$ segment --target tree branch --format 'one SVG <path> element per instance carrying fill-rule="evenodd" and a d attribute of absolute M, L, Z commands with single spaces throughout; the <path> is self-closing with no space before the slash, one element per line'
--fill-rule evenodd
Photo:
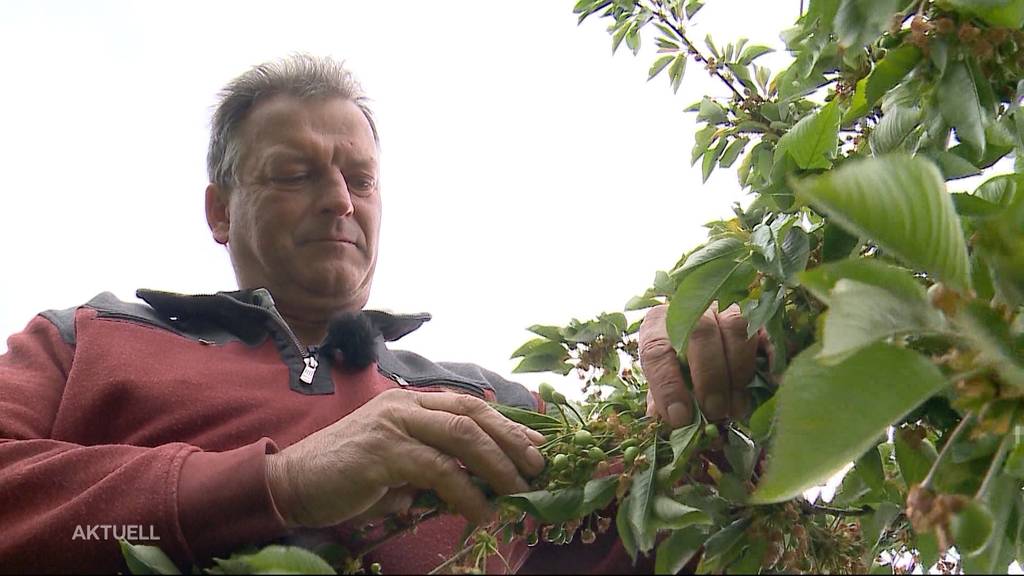
<path fill-rule="evenodd" d="M 967 414 L 949 436 L 938 456 L 921 484 L 922 489 L 930 489 L 933 483 L 938 470 L 941 465 L 947 458 L 951 452 L 952 446 L 956 441 L 966 430 L 975 418 L 975 414 L 972 412 Z"/>
<path fill-rule="evenodd" d="M 689 40 L 684 31 L 680 26 L 666 16 L 660 9 L 651 11 L 659 20 L 663 24 L 671 29 L 684 44 L 691 56 L 698 62 L 702 63 L 712 74 L 720 79 L 733 93 L 740 101 L 745 100 L 745 96 L 736 87 L 733 82 L 724 76 L 719 70 L 716 63 L 711 63 L 709 59 L 700 52 L 693 43 Z"/>

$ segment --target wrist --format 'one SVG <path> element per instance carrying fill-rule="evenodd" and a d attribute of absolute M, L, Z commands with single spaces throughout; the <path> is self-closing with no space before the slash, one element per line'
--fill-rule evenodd
<path fill-rule="evenodd" d="M 266 476 L 271 495 L 272 502 L 278 513 L 285 522 L 288 528 L 294 528 L 300 526 L 294 517 L 294 498 L 287 470 L 287 465 L 284 455 L 280 453 L 266 455 Z"/>

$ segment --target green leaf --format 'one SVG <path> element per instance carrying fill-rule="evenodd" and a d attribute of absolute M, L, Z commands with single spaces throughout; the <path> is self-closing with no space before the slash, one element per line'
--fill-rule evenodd
<path fill-rule="evenodd" d="M 762 443 L 766 441 L 773 431 L 776 402 L 776 397 L 773 396 L 758 407 L 753 413 L 750 418 L 749 423 L 753 439 L 757 442 Z"/>
<path fill-rule="evenodd" d="M 634 472 L 629 494 L 623 499 L 629 501 L 628 527 L 631 532 L 638 551 L 645 553 L 652 549 L 655 544 L 655 531 L 651 529 L 651 517 L 653 513 L 655 478 L 656 444 L 652 443 L 644 452 L 648 462 L 648 466 L 642 470 Z"/>
<path fill-rule="evenodd" d="M 737 60 L 737 63 L 744 66 L 748 65 L 758 58 L 769 53 L 774 52 L 774 49 L 766 46 L 758 45 L 748 45 L 742 52 L 740 56 Z"/>
<path fill-rule="evenodd" d="M 655 495 L 653 502 L 653 513 L 656 519 L 656 523 L 659 528 L 680 529 L 697 524 L 712 524 L 712 519 L 706 512 L 683 504 L 671 498 L 661 495 Z"/>
<path fill-rule="evenodd" d="M 697 120 L 702 122 L 706 122 L 710 124 L 720 124 L 728 122 L 728 118 L 726 110 L 718 103 L 708 97 L 704 97 L 700 103 Z"/>
<path fill-rule="evenodd" d="M 554 523 L 563 522 L 578 517 L 578 513 L 584 500 L 584 489 L 576 487 L 571 487 L 551 491 L 543 490 L 500 496 L 497 500 L 499 504 L 511 506 L 518 510 L 522 510 L 546 523 Z"/>
<path fill-rule="evenodd" d="M 746 253 L 745 243 L 738 238 L 730 236 L 714 240 L 692 252 L 678 269 L 672 271 L 670 275 L 677 281 L 694 269 L 706 263 L 723 258 L 730 259 L 735 259 Z"/>
<path fill-rule="evenodd" d="M 531 325 L 527 330 L 552 341 L 559 342 L 562 340 L 561 328 L 556 326 L 542 325 Z"/>
<path fill-rule="evenodd" d="M 655 60 L 649 71 L 648 81 L 652 79 L 668 66 L 668 64 L 677 56 L 671 55 L 664 55 Z"/>
<path fill-rule="evenodd" d="M 784 382 L 777 393 L 776 428 L 766 473 L 751 498 L 754 503 L 764 504 L 784 501 L 797 496 L 810 487 L 821 484 L 870 448 L 892 423 L 898 421 L 928 398 L 945 387 L 947 382 L 937 367 L 927 359 L 912 351 L 879 343 L 862 350 L 838 365 L 825 367 L 814 359 L 821 347 L 814 345 L 795 358 L 784 376 Z M 807 450 L 808 438 L 814 438 L 815 450 Z"/>
<path fill-rule="evenodd" d="M 733 427 L 730 426 L 727 432 L 724 453 L 736 477 L 743 481 L 749 480 L 760 450 L 754 445 L 753 441 Z"/>
<path fill-rule="evenodd" d="M 756 273 L 753 267 L 746 261 L 735 262 L 727 257 L 710 261 L 694 270 L 682 279 L 669 305 L 667 316 L 667 326 L 672 345 L 681 356 L 685 356 L 686 347 L 690 334 L 700 317 L 716 298 L 732 289 L 740 286 L 744 287 L 752 281 Z"/>
<path fill-rule="evenodd" d="M 674 575 L 678 573 L 690 562 L 707 539 L 707 532 L 699 526 L 689 526 L 682 529 L 673 531 L 658 547 L 656 552 L 655 569 L 656 574 Z"/>
<path fill-rule="evenodd" d="M 569 373 L 574 366 L 564 361 L 565 355 L 542 355 L 534 354 L 526 357 L 513 369 L 513 373 L 541 372 L 550 371 L 564 375 Z"/>
<path fill-rule="evenodd" d="M 727 142 L 725 138 L 721 139 L 716 147 L 705 154 L 703 159 L 702 168 L 702 172 L 703 182 L 706 182 L 721 156 L 722 156 L 727 145 Z"/>
<path fill-rule="evenodd" d="M 909 135 L 919 126 L 922 116 L 921 111 L 917 108 L 893 107 L 884 114 L 878 124 L 869 136 L 869 142 L 873 155 L 878 156 L 892 152 L 904 151 L 911 152 L 915 150 L 905 150 L 904 145 Z"/>
<path fill-rule="evenodd" d="M 907 299 L 887 289 L 849 279 L 841 279 L 836 284 L 830 296 L 830 308 L 824 319 L 823 348 L 818 358 L 821 362 L 831 364 L 838 362 L 864 347 L 880 340 L 899 335 L 931 333 L 941 331 L 945 324 L 942 315 L 923 298 Z"/>
<path fill-rule="evenodd" d="M 816 169 L 829 169 L 832 165 L 831 159 L 834 155 L 838 145 L 838 133 L 840 125 L 840 111 L 836 101 L 832 101 L 816 113 L 803 118 L 779 140 L 776 150 L 777 163 L 784 153 L 789 155 L 801 169 L 807 170 Z"/>
<path fill-rule="evenodd" d="M 636 296 L 630 299 L 626 304 L 624 308 L 627 311 L 632 311 L 644 309 L 659 305 L 661 302 L 655 298 Z"/>
<path fill-rule="evenodd" d="M 978 301 L 971 301 L 957 318 L 957 322 L 963 334 L 980 354 L 976 361 L 980 365 L 992 366 L 1005 382 L 1024 389 L 1024 349 L 1017 345 L 1008 324 L 997 311 Z"/>
<path fill-rule="evenodd" d="M 509 358 L 524 357 L 534 353 L 544 351 L 543 353 L 556 354 L 560 354 L 565 351 L 559 343 L 553 342 L 546 338 L 534 338 L 520 346 Z M 558 350 L 553 351 L 555 346 Z"/>
<path fill-rule="evenodd" d="M 608 506 L 614 498 L 618 484 L 618 476 L 613 475 L 588 481 L 584 487 L 582 502 L 577 512 L 577 517 L 585 516 L 593 512 L 602 510 Z"/>
<path fill-rule="evenodd" d="M 966 64 L 962 62 L 953 62 L 948 65 L 934 93 L 938 101 L 938 106 L 945 121 L 955 129 L 959 140 L 971 146 L 976 152 L 978 159 L 985 152 L 984 113 L 980 105 L 977 89 Z"/>
<path fill-rule="evenodd" d="M 921 153 L 924 157 L 929 159 L 937 165 L 945 181 L 954 180 L 977 175 L 981 173 L 981 169 L 971 162 L 959 155 L 947 150 L 938 151 L 932 150 L 928 150 Z"/>
<path fill-rule="evenodd" d="M 677 93 L 683 79 L 687 62 L 686 53 L 681 53 L 676 56 L 669 68 L 669 74 L 670 84 L 673 90 L 673 93 Z"/>
<path fill-rule="evenodd" d="M 911 430 L 904 428 L 896 432 L 894 439 L 896 457 L 903 479 L 908 487 L 921 483 L 926 476 L 932 465 L 937 458 L 937 452 L 934 446 L 926 439 L 917 439 Z"/>
<path fill-rule="evenodd" d="M 747 321 L 747 338 L 753 337 L 761 327 L 767 325 L 781 305 L 784 300 L 786 288 L 775 284 L 768 285 L 767 281 L 758 300 L 749 300 L 740 305 L 744 317 Z"/>
<path fill-rule="evenodd" d="M 131 574 L 140 575 L 156 574 L 167 575 L 180 575 L 181 572 L 164 552 L 159 548 L 155 546 L 132 544 L 122 539 L 118 541 L 121 551 Z"/>
<path fill-rule="evenodd" d="M 789 283 L 795 275 L 805 270 L 810 254 L 810 237 L 800 226 L 792 226 L 786 233 L 781 246 L 781 262 L 784 280 Z"/>
<path fill-rule="evenodd" d="M 891 521 L 902 511 L 902 507 L 892 502 L 881 502 L 876 510 L 862 518 L 861 523 L 861 530 L 864 543 L 868 546 L 867 555 L 873 556 L 872 552 L 878 544 L 883 530 L 887 528 Z M 892 573 L 887 571 L 887 574 Z"/>
<path fill-rule="evenodd" d="M 221 559 L 214 559 L 219 565 L 228 564 L 237 566 L 241 564 L 247 568 L 246 572 L 253 574 L 336 574 L 333 568 L 325 561 L 314 553 L 306 549 L 290 546 L 272 545 L 250 554 L 235 554 L 225 561 Z"/>
<path fill-rule="evenodd" d="M 730 143 L 724 152 L 719 162 L 720 166 L 727 168 L 731 166 L 742 152 L 749 142 L 749 138 L 744 137 L 735 139 Z"/>
<path fill-rule="evenodd" d="M 809 289 L 815 297 L 827 303 L 831 302 L 831 292 L 840 279 L 848 279 L 888 290 L 900 298 L 910 301 L 926 299 L 926 292 L 923 286 L 912 276 L 910 271 L 883 263 L 875 259 L 855 257 L 830 263 L 808 270 L 800 275 L 803 286 Z"/>
<path fill-rule="evenodd" d="M 714 534 L 705 542 L 704 553 L 697 570 L 697 574 L 722 573 L 731 558 L 731 553 L 735 551 L 743 539 L 746 529 L 750 523 L 750 518 L 741 518 L 734 521 Z"/>
<path fill-rule="evenodd" d="M 874 42 L 886 28 L 891 18 L 900 8 L 900 0 L 843 0 L 835 16 L 834 28 L 839 38 L 839 44 L 844 48 L 851 51 L 859 49 Z"/>
<path fill-rule="evenodd" d="M 944 4 L 963 13 L 976 16 L 992 26 L 1014 28 L 1018 29 L 1024 26 L 1024 0 L 943 0 Z"/>
<path fill-rule="evenodd" d="M 922 55 L 920 49 L 910 44 L 905 44 L 887 52 L 885 56 L 876 66 L 868 76 L 858 81 L 850 108 L 844 116 L 843 123 L 849 123 L 867 114 L 886 93 L 900 83 L 905 76 L 914 68 L 921 59 Z"/>
<path fill-rule="evenodd" d="M 716 125 L 708 125 L 694 134 L 694 145 L 691 156 L 691 165 L 694 165 L 707 151 L 717 131 Z"/>
<path fill-rule="evenodd" d="M 822 258 L 823 262 L 830 262 L 846 258 L 852 255 L 854 249 L 859 247 L 860 243 L 860 239 L 856 236 L 849 234 L 839 226 L 831 222 L 826 222 L 823 233 Z"/>
<path fill-rule="evenodd" d="M 1015 506 L 1021 499 L 1021 482 L 1004 475 L 999 475 L 982 499 L 985 508 L 991 512 L 992 522 L 991 536 L 987 538 L 984 546 L 976 552 L 962 555 L 964 572 L 970 574 L 989 574 L 1005 571 L 1008 564 L 1012 561 L 1015 550 L 1014 543 L 1007 538 L 1007 526 Z"/>
<path fill-rule="evenodd" d="M 562 425 L 562 421 L 549 415 L 516 407 L 503 405 L 498 403 L 492 403 L 491 406 L 502 415 L 511 420 L 538 431 L 546 431 L 554 429 L 560 429 Z"/>
<path fill-rule="evenodd" d="M 682 477 L 690 458 L 697 446 L 702 435 L 703 423 L 699 420 L 689 425 L 673 430 L 669 438 L 669 443 L 673 453 L 673 460 L 665 466 L 670 470 L 670 478 L 673 483 Z"/>
<path fill-rule="evenodd" d="M 993 177 L 982 184 L 974 191 L 973 195 L 998 206 L 1005 207 L 1011 204 L 1015 196 L 1024 184 L 1024 175 L 1018 174 L 1007 174 Z"/>
<path fill-rule="evenodd" d="M 966 245 L 958 217 L 939 173 L 932 164 L 922 159 L 901 155 L 892 155 L 850 162 L 824 175 L 796 181 L 794 185 L 799 196 L 808 200 L 853 234 L 871 238 L 882 248 L 916 267 L 934 274 L 952 288 L 964 291 L 970 287 L 969 269 Z"/>

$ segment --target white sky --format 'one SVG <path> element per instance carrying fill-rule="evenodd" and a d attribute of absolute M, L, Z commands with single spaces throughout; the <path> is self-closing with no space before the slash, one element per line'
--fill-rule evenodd
<path fill-rule="evenodd" d="M 5 55 L 0 106 L 0 166 L 3 176 L 0 210 L 0 348 L 40 310 L 78 305 L 106 289 L 128 300 L 139 287 L 194 293 L 236 289 L 227 253 L 211 240 L 204 216 L 205 158 L 210 112 L 218 88 L 251 65 L 301 50 L 346 59 L 373 99 L 382 139 L 383 228 L 381 253 L 370 306 L 407 312 L 430 311 L 435 320 L 397 344 L 437 360 L 472 361 L 510 376 L 509 354 L 531 336 L 524 328 L 535 323 L 560 324 L 617 309 L 706 236 L 701 224 L 730 214 L 731 203 L 742 198 L 733 171 L 721 171 L 702 187 L 698 168 L 688 166 L 695 118 L 681 110 L 705 94 L 723 92 L 692 62 L 680 93 L 673 96 L 665 76 L 645 83 L 654 52 L 649 35 L 639 58 L 623 47 L 613 58 L 604 22 L 593 19 L 577 27 L 571 0 L 332 1 L 302 2 L 217 1 L 129 2 L 10 0 L 0 3 L 0 53 Z M 797 18 L 798 0 L 710 0 L 691 35 L 695 41 L 711 30 L 722 41 L 743 37 L 781 48 L 776 34 Z M 551 376 L 515 376 L 532 387 Z"/>

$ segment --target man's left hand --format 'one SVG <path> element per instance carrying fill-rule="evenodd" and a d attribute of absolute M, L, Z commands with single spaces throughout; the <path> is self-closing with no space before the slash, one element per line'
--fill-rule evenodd
<path fill-rule="evenodd" d="M 686 357 L 689 364 L 694 396 L 705 417 L 712 421 L 743 417 L 749 409 L 750 398 L 746 388 L 754 376 L 757 350 L 762 338 L 757 335 L 747 339 L 747 323 L 736 304 L 721 312 L 717 312 L 717 304 L 713 304 L 699 320 L 689 338 Z M 692 396 L 684 381 L 681 366 L 669 338 L 666 325 L 667 304 L 650 309 L 640 328 L 640 361 L 649 385 L 648 414 L 656 413 L 674 428 L 685 426 L 693 420 Z"/>

